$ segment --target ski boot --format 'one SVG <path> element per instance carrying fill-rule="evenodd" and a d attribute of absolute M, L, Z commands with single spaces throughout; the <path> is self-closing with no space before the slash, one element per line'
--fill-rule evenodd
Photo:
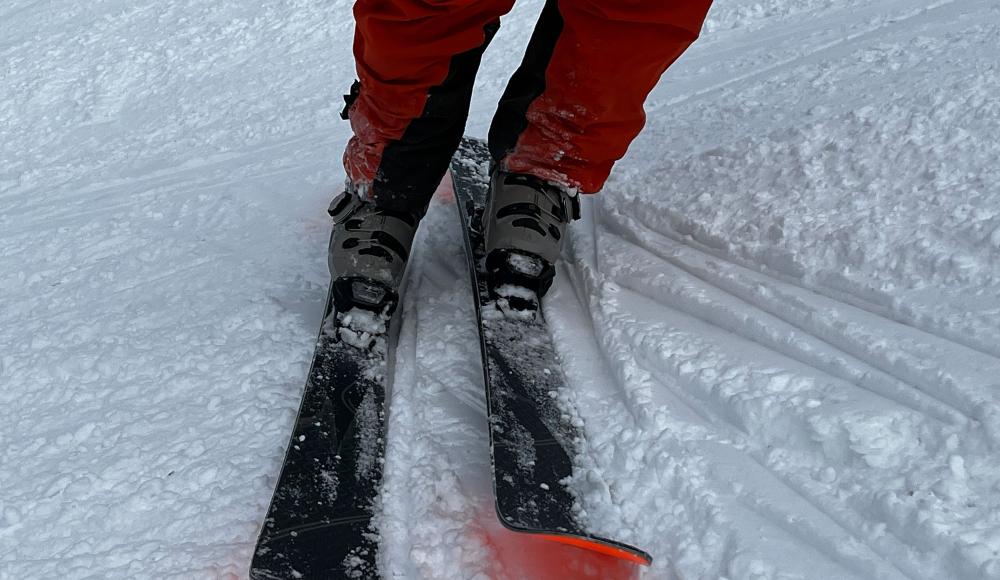
<path fill-rule="evenodd" d="M 369 311 L 386 319 L 390 318 L 399 301 L 399 288 L 402 281 L 408 257 L 421 215 L 379 208 L 348 187 L 345 192 L 333 200 L 328 211 L 334 223 L 329 245 L 329 264 L 332 280 L 332 297 L 338 313 L 346 313 L 354 309 Z"/>
<path fill-rule="evenodd" d="M 527 174 L 509 173 L 495 168 L 490 184 L 489 197 L 483 218 L 485 231 L 486 269 L 491 290 L 516 310 L 537 309 L 539 302 L 551 285 L 555 275 L 555 265 L 560 256 L 568 222 L 580 218 L 579 198 L 564 188 Z"/>

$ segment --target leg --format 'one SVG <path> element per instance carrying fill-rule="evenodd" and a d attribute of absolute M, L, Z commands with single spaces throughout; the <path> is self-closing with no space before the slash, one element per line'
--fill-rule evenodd
<path fill-rule="evenodd" d="M 464 132 L 473 83 L 483 50 L 497 29 L 499 16 L 511 8 L 513 0 L 357 0 L 354 7 L 356 20 L 355 51 L 359 80 L 348 99 L 347 115 L 355 132 L 343 156 L 349 182 L 348 189 L 329 206 L 334 225 L 329 247 L 329 264 L 333 282 L 333 298 L 340 313 L 356 307 L 390 313 L 398 301 L 398 291 L 418 224 Z"/>
<path fill-rule="evenodd" d="M 547 0 L 523 61 L 506 88 L 490 130 L 490 149 L 495 162 L 485 220 L 486 266 L 492 288 L 499 296 L 508 288 L 528 288 L 540 297 L 547 291 L 553 279 L 567 223 L 576 217 L 579 202 L 569 189 L 590 193 L 600 190 L 614 165 L 644 125 L 643 102 L 662 74 L 697 37 L 711 0 Z M 515 291 L 507 300 L 525 303 Z"/>
<path fill-rule="evenodd" d="M 360 86 L 347 110 L 355 136 L 349 142 L 344 159 L 347 175 L 352 184 L 380 207 L 422 215 L 431 196 L 443 175 L 464 131 L 474 79 L 483 51 L 499 25 L 499 17 L 511 9 L 514 0 L 358 0 L 355 5 L 356 31 L 354 49 Z"/>
<path fill-rule="evenodd" d="M 590 193 L 600 190 L 614 163 L 624 155 L 630 142 L 637 136 L 645 122 L 644 101 L 664 72 L 698 36 L 711 0 L 548 0 L 532 37 L 525 59 L 507 86 L 490 131 L 490 148 L 494 157 L 506 171 L 528 174 Z"/>

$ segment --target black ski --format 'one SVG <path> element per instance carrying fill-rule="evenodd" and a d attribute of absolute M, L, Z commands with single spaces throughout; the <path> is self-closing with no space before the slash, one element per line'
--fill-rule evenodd
<path fill-rule="evenodd" d="M 352 320 L 335 311 L 332 291 L 328 294 L 326 308 L 298 415 L 278 481 L 255 549 L 249 575 L 252 580 L 377 578 L 377 537 L 371 526 L 381 486 L 384 455 L 385 402 L 391 335 L 388 331 L 388 316 L 351 310 L 352 314 L 368 320 L 362 327 L 383 324 L 382 332 L 342 331 L 352 326 Z"/>
<path fill-rule="evenodd" d="M 564 483 L 572 474 L 572 459 L 582 436 L 552 395 L 567 388 L 550 333 L 541 311 L 524 316 L 505 314 L 487 287 L 481 221 L 488 190 L 490 158 L 485 142 L 464 138 L 453 159 L 451 169 L 458 208 L 463 226 L 479 324 L 489 419 L 496 510 L 501 523 L 510 530 L 541 535 L 551 540 L 578 546 L 646 565 L 651 564 L 651 556 L 637 548 L 592 534 L 576 517 L 574 507 L 577 499 Z"/>

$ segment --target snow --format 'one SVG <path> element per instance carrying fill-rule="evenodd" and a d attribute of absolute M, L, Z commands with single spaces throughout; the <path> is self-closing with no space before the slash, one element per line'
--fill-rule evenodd
<path fill-rule="evenodd" d="M 344 344 L 380 355 L 371 359 L 381 361 L 386 352 L 387 335 L 389 328 L 389 316 L 384 313 L 378 313 L 359 308 L 352 308 L 346 312 L 336 313 L 337 324 L 330 326 Z M 385 374 L 375 371 L 372 377 L 380 376 Z"/>
<path fill-rule="evenodd" d="M 1000 288 L 1000 60 L 1000 7 L 993 0 L 717 0 L 702 37 L 649 97 L 649 123 L 600 196 L 586 199 L 546 308 L 573 392 L 557 394 L 588 436 L 572 482 L 592 527 L 650 551 L 656 561 L 643 578 L 793 579 L 800 578 L 1000 579 Z M 349 128 L 338 115 L 352 78 L 350 2 L 149 0 L 80 2 L 7 0 L 0 9 L 0 530 L 0 578 L 244 578 L 298 405 L 326 293 L 327 204 L 344 182 L 339 159 Z M 528 573 L 527 548 L 500 528 L 493 514 L 478 342 L 454 202 L 444 196 L 434 201 L 414 247 L 393 375 L 380 529 L 382 574 L 392 578 L 522 578 Z M 468 132 L 484 136 L 497 98 L 529 35 L 540 0 L 521 0 L 486 54 Z"/>

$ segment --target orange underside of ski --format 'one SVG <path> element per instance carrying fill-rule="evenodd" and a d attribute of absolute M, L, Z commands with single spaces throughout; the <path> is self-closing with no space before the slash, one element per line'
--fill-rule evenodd
<path fill-rule="evenodd" d="M 539 533 L 535 536 L 545 540 L 572 546 L 599 553 L 605 555 L 628 561 L 639 565 L 648 566 L 651 564 L 651 560 L 633 552 L 608 544 L 576 536 L 570 536 L 555 534 Z"/>

